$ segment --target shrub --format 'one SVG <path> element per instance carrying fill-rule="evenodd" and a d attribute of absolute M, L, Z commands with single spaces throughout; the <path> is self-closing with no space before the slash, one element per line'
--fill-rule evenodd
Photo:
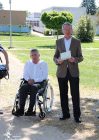
<path fill-rule="evenodd" d="M 94 28 L 92 24 L 92 22 L 90 18 L 91 17 L 86 16 L 82 16 L 79 21 L 77 26 L 75 30 L 75 34 L 77 38 L 81 40 L 81 42 L 93 42 L 94 37 L 95 33 Z"/>
<path fill-rule="evenodd" d="M 52 35 L 51 30 L 49 29 L 45 29 L 44 34 L 45 35 L 47 36 Z"/>

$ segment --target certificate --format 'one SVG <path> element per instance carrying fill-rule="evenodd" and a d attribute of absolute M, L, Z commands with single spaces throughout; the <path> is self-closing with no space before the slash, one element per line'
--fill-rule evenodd
<path fill-rule="evenodd" d="M 60 56 L 61 60 L 66 60 L 70 58 L 71 58 L 71 51 L 67 51 L 67 52 L 60 53 Z"/>

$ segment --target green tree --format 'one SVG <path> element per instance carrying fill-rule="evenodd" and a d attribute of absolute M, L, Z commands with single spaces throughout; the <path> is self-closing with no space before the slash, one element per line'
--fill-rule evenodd
<path fill-rule="evenodd" d="M 85 7 L 86 9 L 86 13 L 88 14 L 95 15 L 96 13 L 96 2 L 95 1 L 97 0 L 83 0 L 81 4 L 81 7 Z"/>
<path fill-rule="evenodd" d="M 57 39 L 58 37 L 58 33 L 61 29 L 63 23 L 67 22 L 72 23 L 73 21 L 73 15 L 70 13 L 65 11 L 61 12 L 51 11 L 53 12 L 44 12 L 41 16 L 41 20 L 46 27 L 46 28 L 56 30 L 57 32 Z"/>
<path fill-rule="evenodd" d="M 0 10 L 2 10 L 3 9 L 3 5 L 0 1 Z"/>
<path fill-rule="evenodd" d="M 76 37 L 82 41 L 80 42 L 93 42 L 94 37 L 95 33 L 93 25 L 91 20 L 90 17 L 86 16 L 82 16 L 79 21 L 78 24 L 78 25 L 75 32 Z"/>

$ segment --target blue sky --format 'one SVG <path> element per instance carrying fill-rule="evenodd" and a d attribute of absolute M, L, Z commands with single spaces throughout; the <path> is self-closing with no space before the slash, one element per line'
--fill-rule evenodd
<path fill-rule="evenodd" d="M 79 7 L 81 3 L 82 0 L 11 0 L 12 2 L 12 9 L 15 10 L 24 10 L 32 12 L 39 12 L 43 9 L 54 6 L 58 6 L 69 7 Z M 0 0 L 0 1 L 3 5 L 5 10 L 9 9 L 9 0 Z M 95 0 L 97 1 L 97 6 L 99 6 L 99 0 Z"/>

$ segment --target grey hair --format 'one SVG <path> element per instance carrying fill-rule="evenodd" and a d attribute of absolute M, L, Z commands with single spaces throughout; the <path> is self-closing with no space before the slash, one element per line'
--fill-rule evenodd
<path fill-rule="evenodd" d="M 65 25 L 68 25 L 72 27 L 72 24 L 68 22 L 65 22 L 62 26 L 62 32 Z"/>
<path fill-rule="evenodd" d="M 36 49 L 32 49 L 31 48 L 30 53 L 35 52 L 39 53 L 40 52 Z"/>

